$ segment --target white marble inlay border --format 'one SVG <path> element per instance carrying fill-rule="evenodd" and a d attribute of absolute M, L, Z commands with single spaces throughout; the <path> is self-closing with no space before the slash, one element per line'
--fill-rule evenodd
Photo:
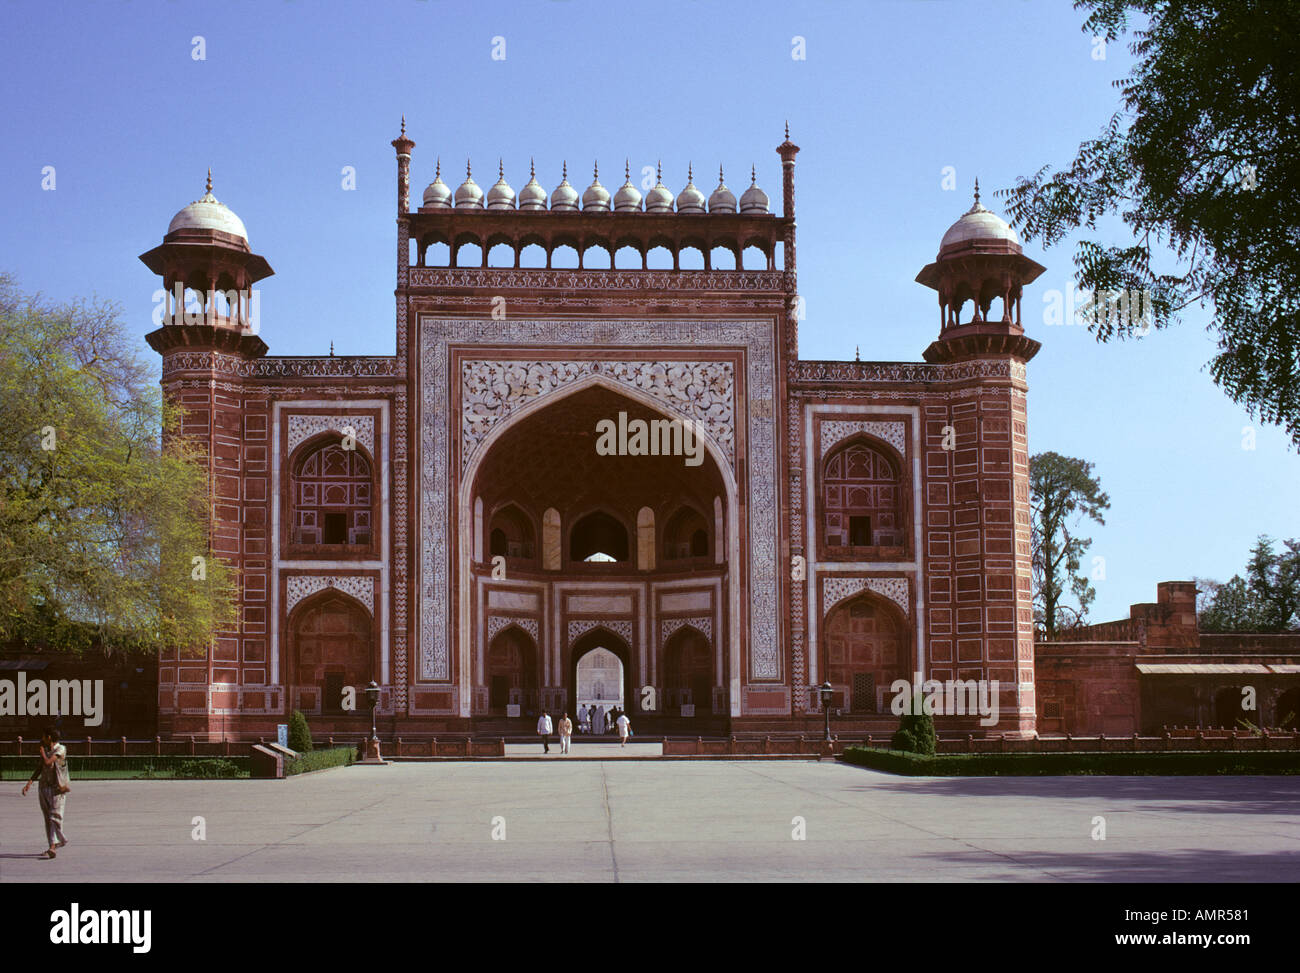
<path fill-rule="evenodd" d="M 661 620 L 660 635 L 661 646 L 666 643 L 671 635 L 684 626 L 690 626 L 696 629 L 706 636 L 712 644 L 713 638 L 712 618 L 708 616 L 699 616 L 697 617 L 680 617 Z"/>
<path fill-rule="evenodd" d="M 374 417 L 370 415 L 332 415 L 308 414 L 290 414 L 287 418 L 287 429 L 288 449 L 290 453 L 302 442 L 322 432 L 332 431 L 344 436 L 347 427 L 354 428 L 356 441 L 363 445 L 372 456 L 374 455 Z"/>
<path fill-rule="evenodd" d="M 297 603 L 311 595 L 328 588 L 334 588 L 355 598 L 363 604 L 374 617 L 374 577 L 367 575 L 347 576 L 325 575 L 318 576 L 296 575 L 286 578 L 286 613 L 291 612 Z"/>
<path fill-rule="evenodd" d="M 902 421 L 890 422 L 855 420 L 823 420 L 820 425 L 820 448 L 819 459 L 823 458 L 831 447 L 859 432 L 864 432 L 891 444 L 901 455 L 906 456 L 906 426 Z"/>
<path fill-rule="evenodd" d="M 842 577 L 822 577 L 823 612 L 826 617 L 835 605 L 847 598 L 862 591 L 868 590 L 886 597 L 898 604 L 907 618 L 911 618 L 910 601 L 910 582 L 907 578 Z"/>
<path fill-rule="evenodd" d="M 535 643 L 539 643 L 539 632 L 537 619 L 531 618 L 491 615 L 487 622 L 487 639 L 489 643 L 502 631 L 512 625 L 516 625 L 531 636 Z"/>
<path fill-rule="evenodd" d="M 613 620 L 596 618 L 594 619 L 571 619 L 568 623 L 568 645 L 570 646 L 582 635 L 595 628 L 605 628 L 624 639 L 630 648 L 635 648 L 635 642 L 631 620 Z"/>

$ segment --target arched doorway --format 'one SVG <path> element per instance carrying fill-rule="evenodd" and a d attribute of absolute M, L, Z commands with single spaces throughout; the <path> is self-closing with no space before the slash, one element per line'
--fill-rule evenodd
<path fill-rule="evenodd" d="M 489 645 L 486 661 L 486 677 L 489 699 L 489 710 L 492 715 L 506 715 L 508 705 L 519 705 L 521 714 L 530 714 L 538 709 L 538 690 L 539 680 L 536 648 L 530 637 L 516 626 L 510 626 L 496 636 Z"/>
<path fill-rule="evenodd" d="M 574 702 L 570 716 L 576 720 L 576 714 L 584 704 L 590 710 L 594 705 L 607 714 L 614 708 L 627 712 L 631 718 L 635 718 L 637 710 L 630 651 L 625 641 L 602 626 L 588 632 L 575 642 L 571 651 L 571 687 L 569 696 Z M 612 733 L 612 726 L 607 720 L 606 731 Z"/>
<path fill-rule="evenodd" d="M 693 627 L 684 626 L 670 637 L 664 648 L 664 686 L 663 713 L 672 716 L 679 715 L 681 706 L 693 706 L 695 716 L 706 716 L 712 713 L 713 655 L 709 640 Z"/>
<path fill-rule="evenodd" d="M 1227 729 L 1240 728 L 1238 722 L 1243 719 L 1258 724 L 1259 718 L 1257 711 L 1247 711 L 1242 708 L 1244 697 L 1239 687 L 1229 687 L 1216 690 L 1214 697 L 1214 708 L 1215 726 Z"/>
<path fill-rule="evenodd" d="M 836 691 L 832 706 L 854 713 L 874 713 L 880 710 L 881 691 L 887 692 L 894 679 L 910 679 L 909 665 L 911 640 L 909 627 L 899 611 L 889 603 L 871 594 L 864 593 L 837 606 L 827 619 L 823 644 L 821 678 L 830 682 Z"/>
<path fill-rule="evenodd" d="M 361 691 L 375 676 L 373 619 L 360 603 L 338 592 L 330 591 L 309 599 L 296 608 L 290 622 L 289 668 L 288 679 L 294 708 L 323 715 L 341 716 L 365 713 Z M 356 710 L 349 712 L 343 709 L 343 691 L 350 686 L 357 690 Z"/>

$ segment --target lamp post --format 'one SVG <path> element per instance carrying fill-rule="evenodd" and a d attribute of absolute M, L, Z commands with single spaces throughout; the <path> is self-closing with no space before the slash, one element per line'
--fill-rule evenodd
<path fill-rule="evenodd" d="M 830 726 L 829 722 L 830 716 L 830 709 L 829 704 L 834 690 L 828 680 L 822 684 L 813 688 L 818 692 L 824 715 L 825 734 L 824 739 L 827 743 L 831 742 Z"/>
<path fill-rule="evenodd" d="M 370 705 L 372 717 L 372 733 L 368 748 L 367 759 L 380 760 L 376 721 L 376 715 L 380 694 L 380 685 L 372 679 L 365 690 Z"/>

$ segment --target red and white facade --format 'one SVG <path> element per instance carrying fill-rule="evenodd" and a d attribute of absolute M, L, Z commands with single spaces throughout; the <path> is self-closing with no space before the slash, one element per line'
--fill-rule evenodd
<path fill-rule="evenodd" d="M 755 185 L 738 200 L 722 184 L 707 201 L 691 184 L 676 198 L 659 184 L 642 201 L 629 182 L 612 197 L 597 181 L 579 198 L 566 181 L 549 198 L 532 179 L 517 198 L 502 179 L 485 194 L 468 179 L 454 194 L 437 179 L 418 208 L 410 206 L 411 139 L 397 138 L 396 356 L 276 358 L 248 323 L 244 299 L 207 300 L 201 324 L 166 323 L 148 338 L 163 357 L 164 394 L 187 410 L 183 433 L 205 444 L 212 481 L 212 549 L 240 569 L 239 623 L 202 654 L 170 653 L 159 661 L 161 732 L 259 736 L 300 708 L 320 734 L 369 728 L 362 694 L 355 713 L 340 708 L 347 687 L 381 684 L 380 728 L 404 737 L 527 727 L 530 710 L 576 711 L 579 662 L 596 647 L 622 662 L 622 700 L 642 732 L 804 731 L 822 722 L 815 684 L 830 681 L 845 723 L 893 728 L 890 685 L 898 678 L 997 680 L 1000 715 L 995 726 L 944 716 L 939 728 L 1026 735 L 1035 729 L 1025 364 L 1039 348 L 1019 327 L 1020 289 L 1043 270 L 1022 255 L 1011 230 L 977 204 L 946 235 L 938 257 L 917 279 L 940 294 L 941 332 L 915 364 L 799 360 L 793 143 L 782 143 L 783 213 L 772 214 Z M 162 245 L 143 257 L 169 290 L 241 291 L 272 273 L 234 217 L 209 195 L 179 213 Z M 604 421 L 693 430 L 701 447 L 696 463 L 681 455 L 606 455 L 596 445 Z M 705 270 L 646 270 L 649 250 L 702 251 Z M 561 246 L 580 254 L 575 270 L 549 266 Z M 525 247 L 545 251 L 546 268 L 520 267 Z M 465 243 L 482 249 L 481 266 L 457 266 Z M 610 253 L 603 269 L 584 268 L 594 247 Z M 730 252 L 735 269 L 713 267 L 716 252 Z"/>

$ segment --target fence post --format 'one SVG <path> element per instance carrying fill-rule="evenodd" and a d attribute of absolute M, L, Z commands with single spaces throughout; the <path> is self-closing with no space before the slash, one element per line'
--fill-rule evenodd
<path fill-rule="evenodd" d="M 90 756 L 92 752 L 92 739 L 89 735 L 86 738 L 86 756 Z"/>
<path fill-rule="evenodd" d="M 17 756 L 20 757 L 22 756 L 22 750 L 23 738 L 20 736 L 18 736 L 16 741 L 17 751 Z"/>
<path fill-rule="evenodd" d="M 1163 733 L 1164 747 L 1166 751 L 1173 749 L 1172 740 L 1172 736 L 1167 726 L 1166 726 Z"/>
<path fill-rule="evenodd" d="M 195 736 L 190 734 L 189 741 L 189 755 L 194 756 L 196 752 L 195 745 Z"/>
<path fill-rule="evenodd" d="M 764 747 L 763 752 L 765 755 L 771 753 L 771 739 L 770 735 L 766 735 L 764 739 Z"/>
<path fill-rule="evenodd" d="M 703 753 L 702 741 L 702 737 L 697 736 L 695 746 L 695 755 L 699 755 Z"/>
<path fill-rule="evenodd" d="M 966 752 L 974 752 L 974 739 L 973 734 L 968 733 L 966 737 Z"/>
<path fill-rule="evenodd" d="M 1270 743 L 1270 735 L 1268 730 L 1265 728 L 1261 730 L 1261 749 L 1268 750 Z"/>
<path fill-rule="evenodd" d="M 1201 728 L 1198 726 L 1195 738 L 1196 749 L 1200 750 L 1204 749 L 1204 734 Z"/>
<path fill-rule="evenodd" d="M 734 734 L 732 734 L 729 739 L 728 746 L 728 755 L 734 755 L 736 751 L 736 738 Z"/>
<path fill-rule="evenodd" d="M 506 754 L 506 742 L 504 737 L 499 737 L 498 742 L 498 756 L 504 757 Z"/>
<path fill-rule="evenodd" d="M 399 736 L 395 738 L 394 755 L 399 757 L 402 756 L 402 738 Z"/>
<path fill-rule="evenodd" d="M 1135 731 L 1132 736 L 1133 747 L 1133 751 L 1136 752 L 1139 750 L 1139 734 Z"/>
<path fill-rule="evenodd" d="M 154 739 L 154 746 L 155 756 L 161 756 L 161 739 L 160 735 L 156 735 Z"/>
<path fill-rule="evenodd" d="M 1071 733 L 1067 732 L 1065 739 L 1066 741 L 1066 751 L 1070 753 L 1073 749 L 1073 739 Z"/>

